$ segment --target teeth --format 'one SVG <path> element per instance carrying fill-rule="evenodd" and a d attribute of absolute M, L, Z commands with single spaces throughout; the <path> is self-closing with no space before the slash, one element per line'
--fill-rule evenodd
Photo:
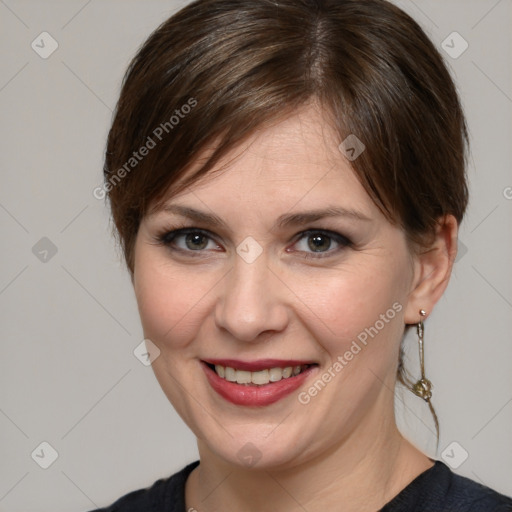
<path fill-rule="evenodd" d="M 269 370 L 269 378 L 270 382 L 276 382 L 280 381 L 283 377 L 283 373 L 281 368 L 273 368 Z"/>
<path fill-rule="evenodd" d="M 256 385 L 263 385 L 278 381 L 298 375 L 308 367 L 307 365 L 287 366 L 289 367 L 281 368 L 277 367 L 254 372 L 243 370 L 239 370 L 229 367 L 224 367 L 220 365 L 215 365 L 215 370 L 218 376 L 229 381 L 247 385 L 251 384 Z"/>
<path fill-rule="evenodd" d="M 240 370 L 236 370 L 236 382 L 239 384 L 250 384 L 251 382 L 251 372 L 247 371 Z"/>
<path fill-rule="evenodd" d="M 236 382 L 236 372 L 233 368 L 227 367 L 225 369 L 225 379 L 232 382 Z"/>
<path fill-rule="evenodd" d="M 215 370 L 220 377 L 224 378 L 225 376 L 225 369 L 223 366 L 219 365 L 215 365 Z"/>
<path fill-rule="evenodd" d="M 270 383 L 269 370 L 263 370 L 261 371 L 255 372 L 251 372 L 251 381 L 253 384 L 260 385 L 266 384 Z"/>

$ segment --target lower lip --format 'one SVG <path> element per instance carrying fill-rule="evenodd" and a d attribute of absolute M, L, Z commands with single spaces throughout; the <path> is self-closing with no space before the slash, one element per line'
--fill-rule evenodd
<path fill-rule="evenodd" d="M 215 391 L 226 400 L 236 405 L 251 406 L 267 406 L 280 400 L 298 389 L 304 382 L 315 370 L 315 366 L 310 367 L 299 374 L 288 378 L 284 378 L 277 382 L 264 385 L 245 385 L 232 382 L 218 376 L 216 372 L 203 362 L 201 362 L 203 369 L 210 384 Z"/>

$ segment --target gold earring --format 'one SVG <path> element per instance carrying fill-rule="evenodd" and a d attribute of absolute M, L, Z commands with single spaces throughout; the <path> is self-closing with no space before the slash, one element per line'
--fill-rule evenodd
<path fill-rule="evenodd" d="M 432 396 L 432 383 L 425 377 L 424 362 L 424 349 L 423 345 L 424 327 L 423 322 L 421 318 L 417 325 L 417 329 L 419 348 L 420 361 L 421 373 L 421 378 L 413 386 L 412 390 L 415 394 L 423 399 L 428 402 Z M 419 312 L 422 317 L 426 316 L 426 312 L 422 309 L 420 309 Z"/>

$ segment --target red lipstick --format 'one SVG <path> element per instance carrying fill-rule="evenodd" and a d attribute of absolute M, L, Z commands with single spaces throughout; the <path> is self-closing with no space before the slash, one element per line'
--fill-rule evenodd
<path fill-rule="evenodd" d="M 227 359 L 210 359 L 206 361 L 201 361 L 201 365 L 211 387 L 224 399 L 236 405 L 247 406 L 267 406 L 284 398 L 299 388 L 309 376 L 315 372 L 317 367 L 315 363 L 308 361 L 267 359 L 254 361 L 243 361 Z M 239 384 L 235 382 L 231 382 L 219 376 L 209 365 L 219 365 L 245 371 L 256 372 L 266 369 L 292 367 L 310 365 L 300 373 L 268 384 L 259 385 L 249 384 Z"/>

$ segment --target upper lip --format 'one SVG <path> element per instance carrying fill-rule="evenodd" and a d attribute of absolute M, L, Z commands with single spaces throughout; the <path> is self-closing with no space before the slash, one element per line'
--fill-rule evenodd
<path fill-rule="evenodd" d="M 219 365 L 225 367 L 230 367 L 235 369 L 255 372 L 266 369 L 292 367 L 297 366 L 318 364 L 313 361 L 305 360 L 295 360 L 273 359 L 262 359 L 251 361 L 246 361 L 231 359 L 203 359 L 203 362 L 214 365 Z"/>

